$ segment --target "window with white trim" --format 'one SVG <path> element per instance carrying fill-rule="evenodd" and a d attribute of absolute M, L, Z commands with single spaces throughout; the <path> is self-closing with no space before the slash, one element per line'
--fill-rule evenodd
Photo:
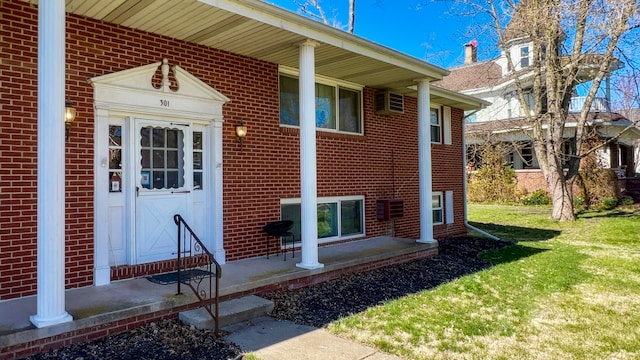
<path fill-rule="evenodd" d="M 113 125 L 109 124 L 109 140 L 108 144 L 109 154 L 109 192 L 122 192 L 122 180 L 124 179 L 122 161 L 123 148 L 122 137 L 122 125 Z"/>
<path fill-rule="evenodd" d="M 203 131 L 193 131 L 193 190 L 202 190 L 204 187 L 203 183 L 204 177 L 204 166 L 203 158 L 204 154 L 203 145 Z"/>
<path fill-rule="evenodd" d="M 346 197 L 340 197 L 318 198 L 317 203 L 317 224 L 318 238 L 327 241 L 352 238 L 364 235 L 364 196 L 350 196 Z M 301 241 L 301 214 L 300 199 L 281 199 L 281 220 L 291 220 L 294 224 L 292 230 L 296 241 Z"/>
<path fill-rule="evenodd" d="M 522 69 L 527 68 L 530 64 L 529 49 L 528 45 L 520 48 L 520 65 Z"/>
<path fill-rule="evenodd" d="M 363 134 L 362 117 L 362 90 L 343 86 L 337 83 L 315 83 L 315 89 L 316 97 L 315 101 L 316 119 L 316 128 L 323 130 L 359 134 Z M 287 126 L 299 126 L 299 82 L 296 77 L 280 74 L 280 124 Z"/>
<path fill-rule="evenodd" d="M 433 143 L 442 143 L 442 126 L 441 121 L 440 114 L 439 110 L 435 108 L 430 108 L 430 119 L 431 141 Z"/>
<path fill-rule="evenodd" d="M 444 224 L 443 213 L 443 192 L 432 192 L 432 203 L 433 225 Z"/>

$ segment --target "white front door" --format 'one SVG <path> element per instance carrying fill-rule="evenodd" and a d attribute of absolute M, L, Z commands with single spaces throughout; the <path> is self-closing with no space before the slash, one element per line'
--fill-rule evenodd
<path fill-rule="evenodd" d="M 193 169 L 192 133 L 190 125 L 142 119 L 135 119 L 133 138 L 136 146 L 133 155 L 135 167 L 135 240 L 133 246 L 134 260 L 137 264 L 176 258 L 177 248 L 177 227 L 172 217 L 177 213 L 187 219 L 191 218 L 192 207 Z"/>

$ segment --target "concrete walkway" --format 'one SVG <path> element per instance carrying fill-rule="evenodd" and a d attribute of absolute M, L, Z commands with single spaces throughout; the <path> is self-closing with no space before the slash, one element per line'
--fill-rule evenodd
<path fill-rule="evenodd" d="M 246 353 L 253 353 L 259 360 L 324 360 L 328 359 L 345 360 L 398 360 L 402 358 L 384 353 L 356 342 L 350 341 L 331 334 L 325 330 L 303 325 L 299 325 L 289 321 L 279 321 L 269 317 L 260 317 L 244 323 L 228 326 L 223 329 L 232 333 L 224 338 L 238 345 Z"/>

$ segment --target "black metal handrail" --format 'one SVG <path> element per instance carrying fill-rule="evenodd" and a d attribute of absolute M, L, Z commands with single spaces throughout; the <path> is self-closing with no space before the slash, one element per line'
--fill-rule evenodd
<path fill-rule="evenodd" d="M 181 295 L 181 284 L 183 283 L 191 288 L 197 297 L 202 307 L 208 312 L 215 322 L 215 334 L 218 335 L 219 331 L 219 284 L 222 273 L 221 265 L 215 260 L 213 255 L 205 246 L 181 215 L 175 213 L 174 221 L 178 227 L 178 248 L 177 293 Z M 182 276 L 182 271 L 189 271 L 189 276 Z M 211 277 L 215 277 L 215 288 L 212 289 L 213 282 Z"/>

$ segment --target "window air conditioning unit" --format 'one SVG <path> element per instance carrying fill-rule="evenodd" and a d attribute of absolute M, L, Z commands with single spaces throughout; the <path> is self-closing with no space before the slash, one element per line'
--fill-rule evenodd
<path fill-rule="evenodd" d="M 376 214 L 377 220 L 382 221 L 386 221 L 394 219 L 403 217 L 404 213 L 403 200 L 401 199 L 378 199 L 376 202 Z"/>
<path fill-rule="evenodd" d="M 379 92 L 375 94 L 374 105 L 374 109 L 375 113 L 379 114 L 388 115 L 400 114 L 404 113 L 404 96 L 402 95 L 386 91 L 384 92 Z"/>

